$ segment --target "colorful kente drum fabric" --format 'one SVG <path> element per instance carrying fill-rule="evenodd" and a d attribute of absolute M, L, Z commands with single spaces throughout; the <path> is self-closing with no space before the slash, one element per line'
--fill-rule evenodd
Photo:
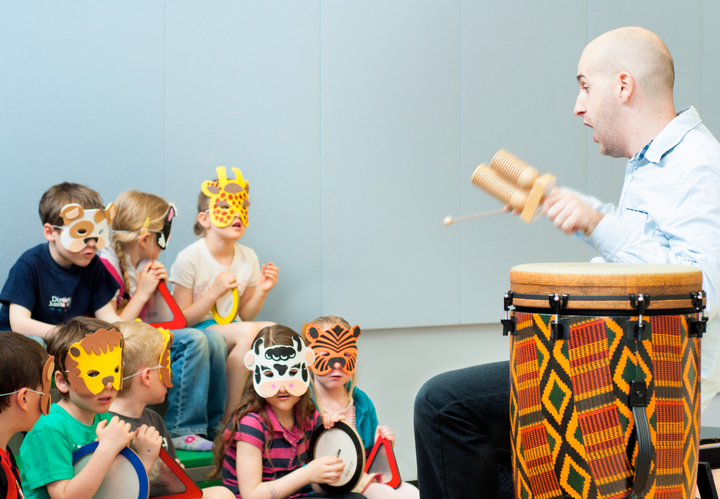
<path fill-rule="evenodd" d="M 535 498 L 550 499 L 623 498 L 629 495 L 636 477 L 639 448 L 638 435 L 630 399 L 633 380 L 645 381 L 648 401 L 643 410 L 649 427 L 651 461 L 642 496 L 648 498 L 693 498 L 696 478 L 699 430 L 700 362 L 700 340 L 696 334 L 702 310 L 701 275 L 688 276 L 684 266 L 633 266 L 614 269 L 621 273 L 632 272 L 635 279 L 644 272 L 656 273 L 657 280 L 666 280 L 671 291 L 662 296 L 649 280 L 650 293 L 642 293 L 642 284 L 633 284 L 613 273 L 612 264 L 589 264 L 579 270 L 582 286 L 573 285 L 573 277 L 562 271 L 552 285 L 558 292 L 544 293 L 542 272 L 549 269 L 532 265 L 515 267 L 511 273 L 512 320 L 515 329 L 511 333 L 511 385 L 510 406 L 515 496 L 524 499 Z M 632 306 L 640 296 L 649 305 L 643 309 L 641 340 L 629 333 L 637 330 L 633 321 L 639 321 L 639 311 Z M 613 276 L 596 275 L 597 287 L 587 286 L 588 272 L 608 272 Z M 565 305 L 561 310 L 549 308 L 555 293 Z M 552 322 L 562 322 L 569 331 L 553 333 Z M 681 277 L 668 275 L 669 267 L 680 267 Z M 608 292 L 608 281 L 623 291 L 614 295 Z M 672 287 L 672 279 L 692 281 Z M 587 308 L 605 306 L 608 310 Z"/>

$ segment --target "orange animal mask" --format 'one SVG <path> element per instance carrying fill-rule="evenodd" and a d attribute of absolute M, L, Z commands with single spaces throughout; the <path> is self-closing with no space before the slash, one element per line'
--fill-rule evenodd
<path fill-rule="evenodd" d="M 357 339 L 361 333 L 360 327 L 356 325 L 350 330 L 336 322 L 333 326 L 326 330 L 315 324 L 309 324 L 304 333 L 308 343 L 315 353 L 315 361 L 310 369 L 317 375 L 325 375 L 332 371 L 334 364 L 339 363 L 345 374 L 352 375 L 355 371 L 358 351 L 357 346 Z"/>
<path fill-rule="evenodd" d="M 65 360 L 65 364 L 68 374 L 68 381 L 72 389 L 82 396 L 90 396 L 100 394 L 108 383 L 111 383 L 114 389 L 118 391 L 122 388 L 122 363 L 124 339 L 121 333 L 115 329 L 100 329 L 94 333 L 86 335 L 84 339 L 71 345 Z"/>

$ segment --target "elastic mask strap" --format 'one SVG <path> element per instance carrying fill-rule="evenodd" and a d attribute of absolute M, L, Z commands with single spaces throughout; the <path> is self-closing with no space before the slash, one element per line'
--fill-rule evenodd
<path fill-rule="evenodd" d="M 27 388 L 28 391 L 31 392 L 44 396 L 45 394 L 46 393 L 36 391 L 36 390 L 31 389 Z M 1 396 L 5 396 L 14 394 L 19 393 L 22 389 L 12 392 L 1 394 L 0 395 Z"/>
<path fill-rule="evenodd" d="M 141 374 L 146 370 L 144 369 L 142 370 L 129 376 L 123 378 L 123 381 L 134 377 Z M 161 366 L 157 366 L 155 367 L 149 368 L 145 368 L 151 370 L 160 369 L 163 367 Z"/>

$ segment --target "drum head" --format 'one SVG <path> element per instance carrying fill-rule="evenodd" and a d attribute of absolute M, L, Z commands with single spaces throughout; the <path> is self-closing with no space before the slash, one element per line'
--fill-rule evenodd
<path fill-rule="evenodd" d="M 542 263 L 517 265 L 510 270 L 510 290 L 516 294 L 513 304 L 517 307 L 545 308 L 549 310 L 548 295 L 570 295 L 566 309 L 613 310 L 634 310 L 628 296 L 641 294 L 655 297 L 648 306 L 648 310 L 667 309 L 693 309 L 692 294 L 702 291 L 702 273 L 698 268 L 688 265 L 667 265 L 616 263 Z"/>
<path fill-rule="evenodd" d="M 311 438 L 308 453 L 309 462 L 320 457 L 332 455 L 342 459 L 345 466 L 340 479 L 332 484 L 319 484 L 322 489 L 330 493 L 345 493 L 353 490 L 364 474 L 365 462 L 365 454 L 362 442 L 356 431 L 342 420 L 334 424 L 334 428 L 326 429 L 322 427 L 316 429 Z"/>
<path fill-rule="evenodd" d="M 139 458 L 133 451 L 126 447 L 116 457 L 93 499 L 148 499 L 149 490 L 147 474 Z M 80 448 L 73 453 L 73 464 L 76 476 L 86 466 L 98 446 L 98 442 L 93 442 Z"/>

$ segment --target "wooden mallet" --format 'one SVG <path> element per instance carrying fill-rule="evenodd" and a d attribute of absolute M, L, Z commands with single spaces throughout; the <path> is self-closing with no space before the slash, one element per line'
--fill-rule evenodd
<path fill-rule="evenodd" d="M 492 196 L 522 213 L 520 219 L 529 224 L 540 215 L 540 206 L 546 195 L 551 191 L 555 184 L 556 178 L 548 173 L 541 176 L 538 171 L 506 151 L 501 149 L 493 158 L 489 167 L 484 164 L 479 165 L 474 172 L 471 179 L 472 183 Z"/>
<path fill-rule="evenodd" d="M 550 174 L 540 175 L 538 171 L 506 151 L 501 149 L 493 158 L 489 167 L 484 164 L 478 165 L 471 178 L 472 183 L 492 196 L 514 209 L 522 212 L 521 219 L 529 224 L 539 216 L 541 203 L 554 186 L 557 178 Z M 450 216 L 446 217 L 443 222 L 446 227 L 457 221 L 462 221 L 505 213 L 505 209 L 497 210 L 454 218 Z"/>

